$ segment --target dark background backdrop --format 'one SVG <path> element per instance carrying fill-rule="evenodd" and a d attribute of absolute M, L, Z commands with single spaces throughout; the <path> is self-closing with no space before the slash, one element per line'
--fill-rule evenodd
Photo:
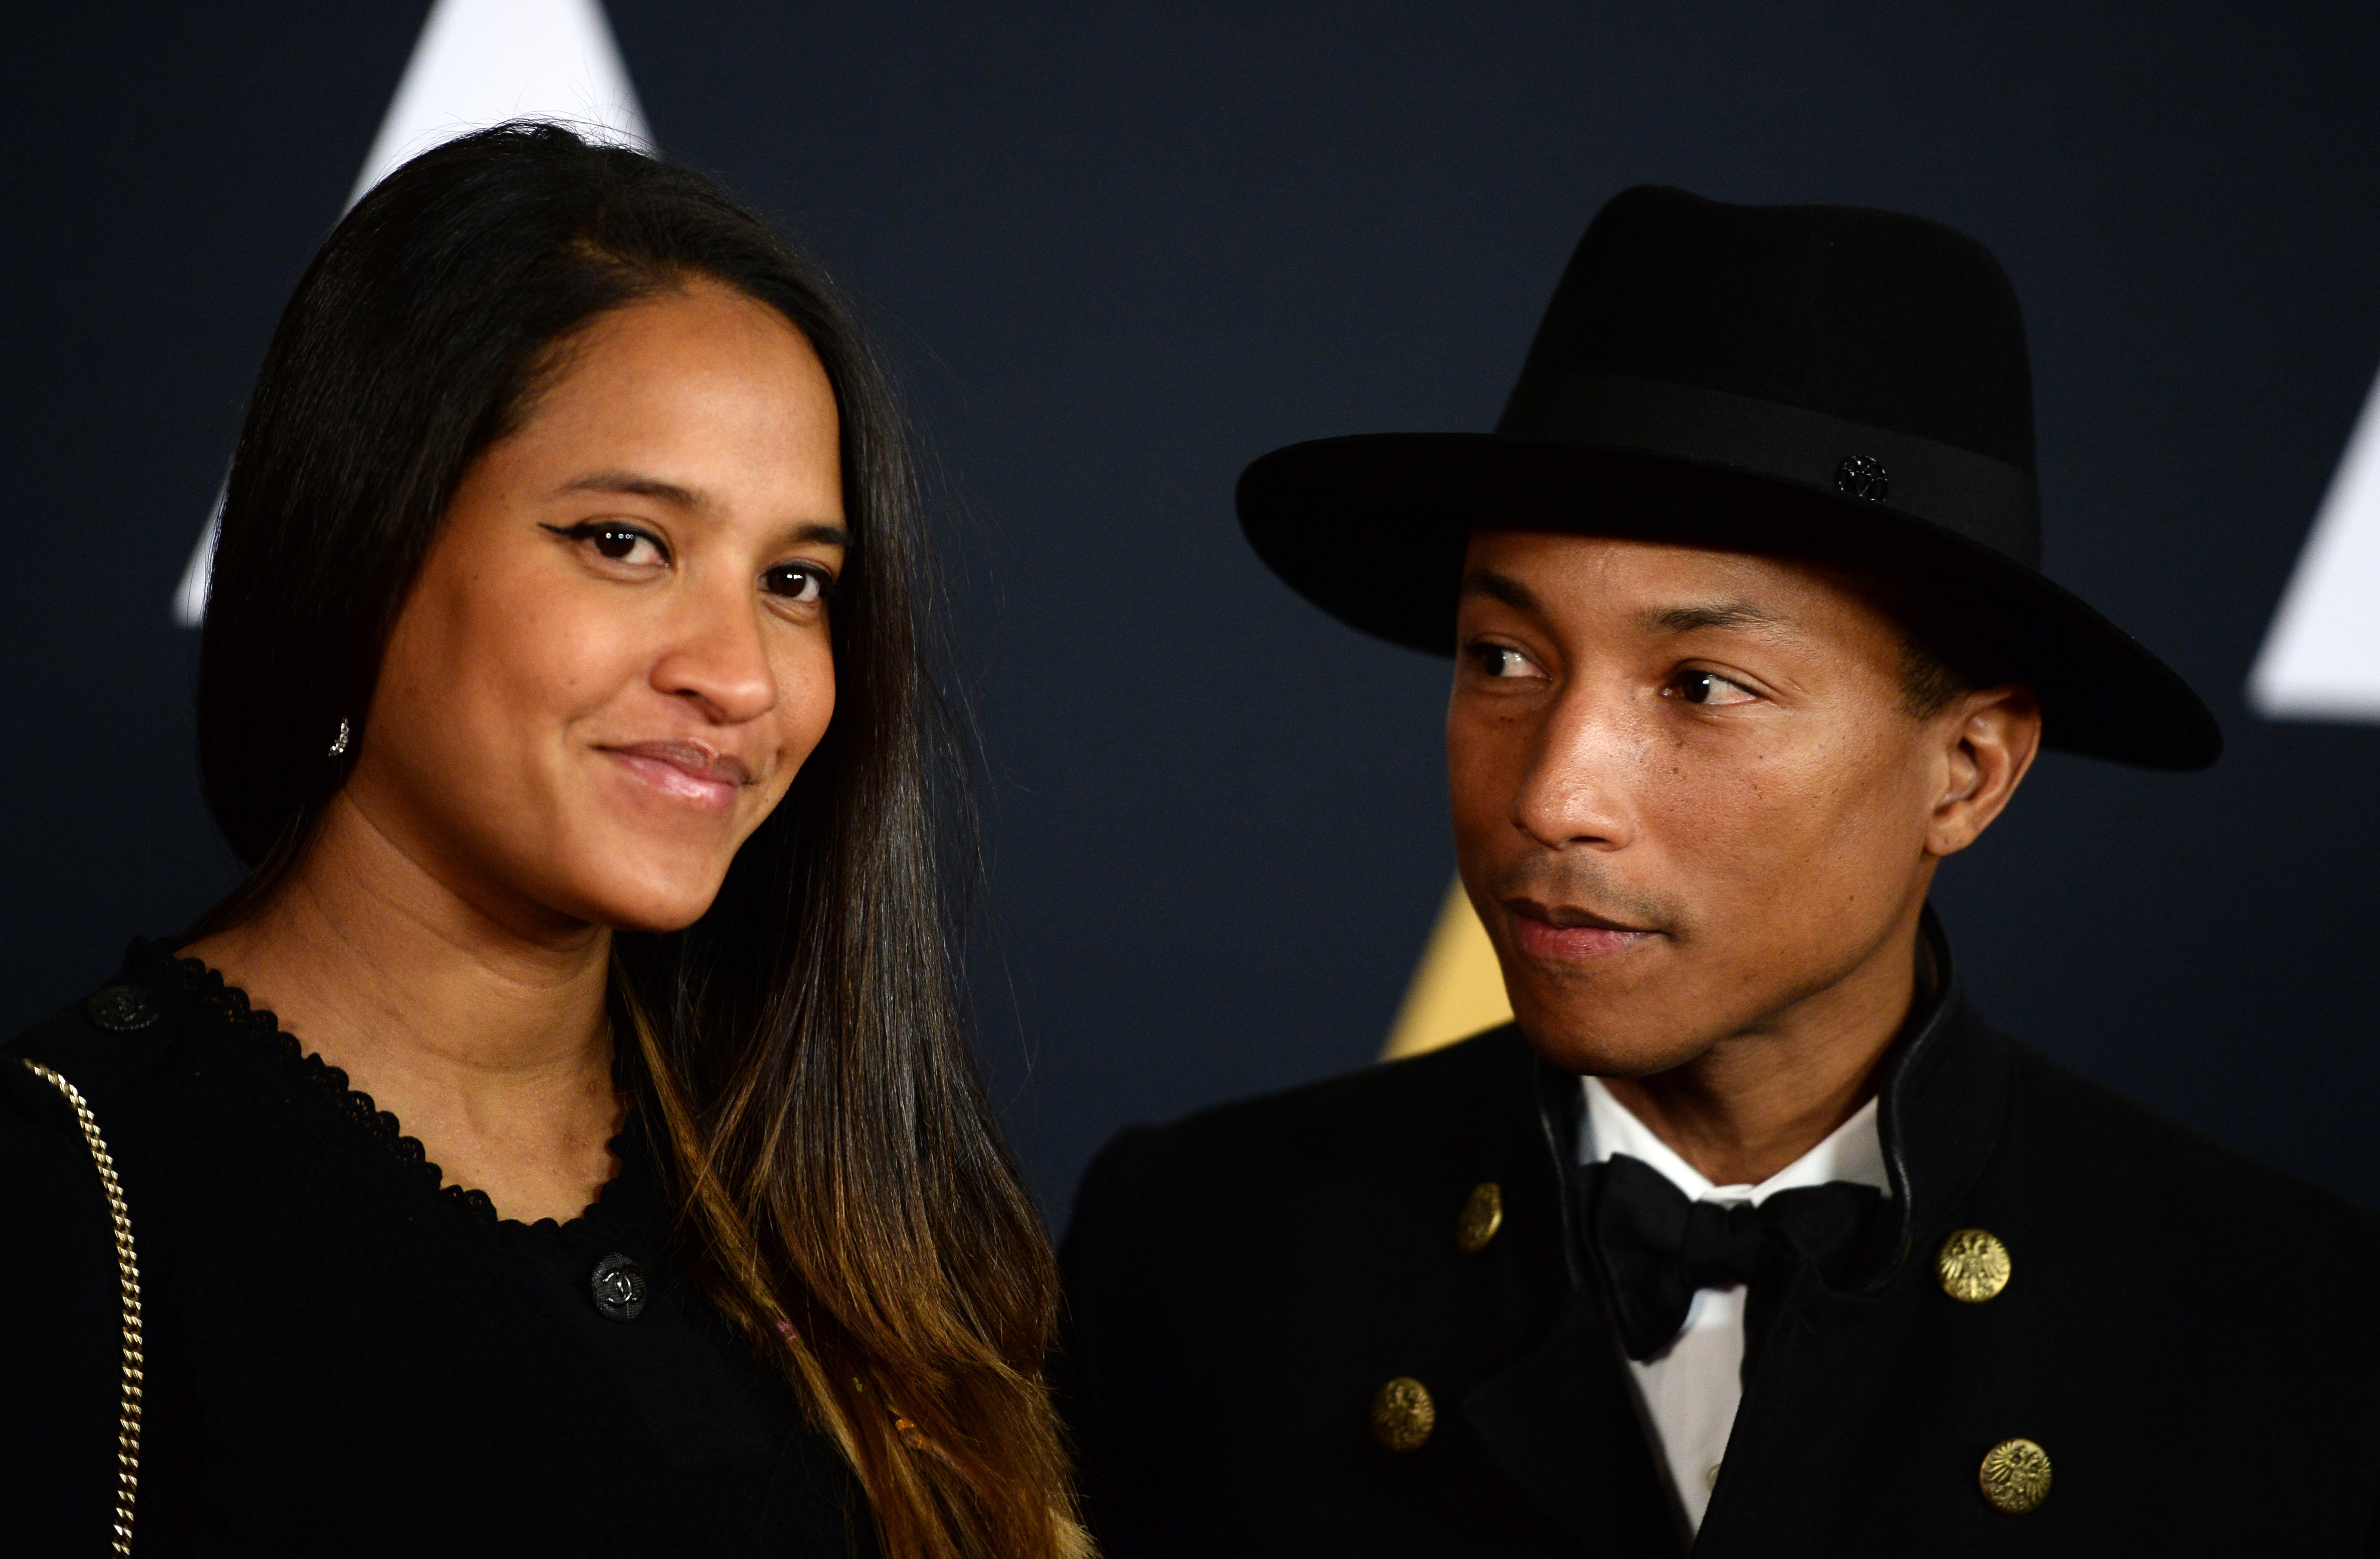
<path fill-rule="evenodd" d="M 968 527 L 960 586 L 991 779 L 991 943 L 979 992 L 989 1067 L 1053 1219 L 1090 1152 L 1121 1124 L 1363 1065 L 1376 1053 L 1451 872 L 1438 737 L 1444 664 L 1356 638 L 1302 606 L 1244 550 L 1229 506 L 1237 469 L 1278 443 L 1342 431 L 1489 426 L 1568 251 L 1597 204 L 1628 183 L 1663 180 L 1736 200 L 1827 199 L 1902 207 L 1980 236 L 2012 271 L 2034 332 L 2050 570 L 2170 658 L 2216 704 L 2232 749 L 2211 775 L 2161 778 L 2051 755 L 1990 838 L 1945 871 L 1938 897 L 1986 1009 L 2043 1048 L 2230 1143 L 2367 1202 L 2380 1202 L 2379 961 L 2372 957 L 2380 731 L 2262 723 L 2242 707 L 2240 684 L 2380 354 L 2380 10 L 2359 5 L 1635 6 L 1451 0 L 1284 5 L 1115 0 L 1082 8 L 612 0 L 621 47 L 660 143 L 760 198 L 855 289 L 900 363 Z M 346 197 L 427 8 L 289 3 L 157 8 L 11 6 L 0 142 L 9 148 L 0 275 L 0 1022 L 13 1028 L 103 978 L 129 934 L 175 928 L 234 877 L 197 797 L 188 700 L 197 637 L 170 624 L 168 600 L 223 470 L 245 389 L 286 290 Z"/>

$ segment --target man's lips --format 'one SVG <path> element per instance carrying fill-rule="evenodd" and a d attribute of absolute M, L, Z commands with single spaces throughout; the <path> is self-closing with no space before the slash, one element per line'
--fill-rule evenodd
<path fill-rule="evenodd" d="M 605 746 L 600 749 L 619 761 L 630 773 L 662 793 L 711 811 L 723 812 L 733 805 L 737 789 L 752 782 L 748 767 L 734 755 L 718 753 L 697 742 L 663 741 Z"/>
<path fill-rule="evenodd" d="M 1654 930 L 1624 925 L 1584 909 L 1569 906 L 1548 906 L 1527 900 L 1507 900 L 1503 902 L 1515 948 L 1525 956 L 1551 961 L 1569 961 L 1612 956 L 1643 945 L 1660 933 Z"/>

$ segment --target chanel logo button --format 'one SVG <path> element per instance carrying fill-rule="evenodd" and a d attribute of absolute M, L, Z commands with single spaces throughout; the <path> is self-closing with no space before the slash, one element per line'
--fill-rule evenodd
<path fill-rule="evenodd" d="M 1997 1297 L 2008 1285 L 2012 1272 L 2010 1255 L 2005 1244 L 1990 1232 L 1973 1227 L 1952 1232 L 1938 1250 L 1935 1267 L 1940 1286 L 1948 1296 L 1963 1303 L 1979 1303 Z"/>
<path fill-rule="evenodd" d="M 1459 1249 L 1466 1254 L 1477 1252 L 1486 1247 L 1500 1229 L 1503 1215 L 1500 1186 L 1495 1181 L 1481 1182 L 1469 1194 L 1458 1218 L 1456 1239 Z"/>
<path fill-rule="evenodd" d="M 1871 455 L 1854 454 L 1844 457 L 1838 466 L 1835 475 L 1835 485 L 1844 495 L 1864 501 L 1880 503 L 1886 502 L 1889 493 L 1888 476 L 1881 461 Z"/>
<path fill-rule="evenodd" d="M 1979 1467 L 1978 1481 L 1985 1497 L 1996 1509 L 2014 1516 L 2032 1512 L 2043 1503 L 2050 1489 L 2052 1474 L 2049 1459 L 2041 1445 L 2023 1438 L 2010 1438 L 1991 1448 Z"/>
<path fill-rule="evenodd" d="M 648 1296 L 648 1280 L 642 1265 L 633 1258 L 616 1251 L 599 1259 L 590 1275 L 590 1290 L 597 1310 L 609 1320 L 625 1323 L 635 1320 L 643 1312 Z"/>
<path fill-rule="evenodd" d="M 102 988 L 85 1001 L 86 1014 L 96 1026 L 121 1033 L 138 1031 L 152 1025 L 164 1015 L 160 1005 L 140 985 L 120 982 Z"/>
<path fill-rule="evenodd" d="M 1435 1426 L 1435 1405 L 1427 1388 L 1415 1379 L 1399 1376 L 1383 1385 L 1372 1399 L 1370 1423 L 1377 1439 L 1390 1450 L 1402 1453 L 1416 1450 L 1427 1441 Z"/>

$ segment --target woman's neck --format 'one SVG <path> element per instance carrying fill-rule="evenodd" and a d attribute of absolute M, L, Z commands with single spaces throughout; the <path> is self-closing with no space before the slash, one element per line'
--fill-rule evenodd
<path fill-rule="evenodd" d="M 616 1168 L 607 1146 L 620 1121 L 606 1005 L 610 932 L 584 925 L 528 925 L 473 903 L 341 796 L 331 803 L 312 844 L 285 886 L 256 917 L 182 949 L 206 961 L 397 1118 L 452 1182 L 485 1191 L 506 1217 L 569 1219 L 581 1212 Z"/>

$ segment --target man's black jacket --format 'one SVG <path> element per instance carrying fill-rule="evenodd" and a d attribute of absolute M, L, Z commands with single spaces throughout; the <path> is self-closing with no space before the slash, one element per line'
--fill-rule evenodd
<path fill-rule="evenodd" d="M 1865 1275 L 1837 1290 L 1808 1267 L 1786 1272 L 1694 1555 L 2370 1553 L 2380 1493 L 2380 1231 L 2367 1214 L 2233 1155 L 2012 1044 L 1978 1020 L 1951 980 L 1931 1015 L 1899 1043 L 1882 1082 L 1880 1126 L 1892 1187 L 1893 1233 Z M 1507 1027 L 1431 1055 L 1119 1137 L 1089 1170 L 1063 1250 L 1069 1318 L 1057 1378 L 1081 1451 L 1090 1518 L 1112 1559 L 1185 1555 L 1676 1556 L 1686 1544 L 1571 1222 L 1578 1089 Z M 1961 1304 L 1939 1286 L 1934 1256 L 1947 1235 L 1972 1227 L 2006 1243 L 2013 1275 L 1998 1298 Z M 2002 1514 L 1984 1497 L 1977 1468 L 1992 1446 L 2021 1436 L 2046 1451 L 2054 1473 L 2047 1499 L 2027 1515 Z M 1397 1376 L 1419 1380 L 1436 1402 L 1436 1428 L 1417 1450 L 1390 1451 L 1368 1427 L 1374 1393 Z M 1483 1181 L 1500 1187 L 1505 1218 L 1485 1248 L 1465 1254 L 1455 1235 L 1466 1197 Z"/>

